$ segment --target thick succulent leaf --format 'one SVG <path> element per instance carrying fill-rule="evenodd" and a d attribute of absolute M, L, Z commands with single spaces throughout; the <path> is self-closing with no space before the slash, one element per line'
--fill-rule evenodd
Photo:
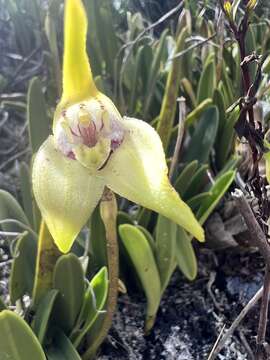
<path fill-rule="evenodd" d="M 186 118 L 185 123 L 187 127 L 194 124 L 199 118 L 203 112 L 213 104 L 213 100 L 210 98 L 208 98 L 204 100 L 199 104 L 198 103 L 197 107 L 188 114 Z"/>
<path fill-rule="evenodd" d="M 107 186 L 112 190 L 127 199 L 159 213 L 175 222 L 184 228 L 199 240 L 203 242 L 204 238 L 203 228 L 201 228 L 189 207 L 182 201 L 177 193 L 171 185 L 167 176 L 168 171 L 161 141 L 155 130 L 148 124 L 140 120 L 127 118 L 123 123 L 125 127 L 125 135 L 124 140 L 120 147 L 114 152 L 104 169 L 99 172 L 100 176 L 104 177 Z"/>
<path fill-rule="evenodd" d="M 159 305 L 161 293 L 161 288 L 159 272 L 155 260 L 154 255 L 146 238 L 142 232 L 135 226 L 127 224 L 119 225 L 119 233 L 122 241 L 135 268 L 147 298 L 147 323 L 149 323 L 149 329 L 152 325 Z"/>
<path fill-rule="evenodd" d="M 22 297 L 26 294 L 31 295 L 34 283 L 36 261 L 37 247 L 37 243 L 29 233 L 24 232 L 17 241 L 14 252 L 14 259 L 12 263 L 9 285 L 9 291 L 11 303 L 15 304 L 16 300 Z"/>
<path fill-rule="evenodd" d="M 33 359 L 38 360 L 47 360 L 40 344 L 32 331 L 25 321 L 18 315 L 14 312 L 7 310 L 5 310 L 0 313 L 0 331 L 1 335 L 0 340 L 0 359 L 25 360 Z"/>
<path fill-rule="evenodd" d="M 216 67 L 215 62 L 214 55 L 212 52 L 208 57 L 205 63 L 200 79 L 197 92 L 197 103 L 199 104 L 204 100 L 208 98 L 212 98 L 213 93 L 216 86 Z"/>
<path fill-rule="evenodd" d="M 160 72 L 159 73 L 160 66 L 162 59 L 163 54 L 165 50 L 166 42 L 165 42 L 168 31 L 169 30 L 165 29 L 162 34 L 159 41 L 151 63 L 147 64 L 148 69 L 148 80 L 146 88 L 146 92 L 145 101 L 143 112 L 146 117 L 149 112 L 149 109 L 152 101 L 155 90 L 155 86 L 157 82 Z"/>
<path fill-rule="evenodd" d="M 102 54 L 102 62 L 105 62 L 106 68 L 106 73 L 113 75 L 115 71 L 115 63 L 117 59 L 118 50 L 119 44 L 119 40 L 115 28 L 115 22 L 113 8 L 113 1 L 96 1 L 96 12 L 92 15 L 96 16 L 97 35 L 94 39 L 90 37 L 90 40 L 95 42 L 99 41 Z M 92 23 L 90 23 L 90 33 L 91 31 Z"/>
<path fill-rule="evenodd" d="M 159 215 L 156 228 L 156 260 L 160 275 L 161 285 L 163 291 L 167 286 L 171 276 L 172 272 L 175 267 L 176 240 L 176 233 L 178 226 L 174 223 L 169 220 L 169 219 Z"/>
<path fill-rule="evenodd" d="M 35 333 L 40 343 L 43 344 L 49 324 L 49 322 L 58 293 L 58 290 L 52 289 L 42 298 L 38 306 L 33 325 L 33 330 Z"/>
<path fill-rule="evenodd" d="M 185 192 L 187 189 L 191 181 L 194 174 L 195 174 L 198 167 L 198 162 L 199 161 L 195 160 L 186 165 L 177 178 L 174 185 L 175 189 L 177 190 L 180 195 L 180 196 L 184 196 Z"/>
<path fill-rule="evenodd" d="M 129 224 L 134 224 L 134 222 L 132 218 L 129 214 L 124 211 L 118 211 L 117 218 L 117 225 L 128 223 Z"/>
<path fill-rule="evenodd" d="M 23 224 L 27 226 L 29 226 L 29 222 L 23 210 L 17 201 L 12 195 L 7 192 L 3 190 L 0 190 L 0 220 L 13 219 L 18 221 Z M 4 231 L 15 231 L 20 232 L 22 231 L 22 227 L 18 225 L 13 223 L 9 224 L 8 223 L 6 224 L 2 224 L 1 227 Z"/>
<path fill-rule="evenodd" d="M 74 325 L 81 308 L 83 302 L 84 292 L 84 284 L 85 286 L 83 269 L 80 261 L 74 254 L 70 253 L 70 254 L 63 255 L 58 259 L 54 269 L 53 280 L 53 288 L 59 290 L 59 295 L 56 303 L 55 312 L 57 319 L 58 326 L 60 326 L 66 331 L 70 331 Z"/>
<path fill-rule="evenodd" d="M 136 225 L 137 228 L 141 230 L 141 231 L 144 235 L 148 242 L 153 252 L 153 254 L 156 254 L 157 249 L 156 247 L 156 243 L 151 233 L 144 227 L 140 225 Z M 133 225 L 135 224 L 130 224 Z"/>
<path fill-rule="evenodd" d="M 62 104 L 66 103 L 77 102 L 90 96 L 94 96 L 98 93 L 94 83 L 88 58 L 86 50 L 87 18 L 83 4 L 81 0 L 66 0 L 65 6 L 64 33 L 64 49 L 63 72 L 63 93 L 61 101 Z"/>
<path fill-rule="evenodd" d="M 182 196 L 185 201 L 188 201 L 191 197 L 196 196 L 205 185 L 208 181 L 207 172 L 209 166 L 205 164 L 200 166 L 199 167 L 194 174 L 190 180 L 184 194 Z"/>
<path fill-rule="evenodd" d="M 106 236 L 104 224 L 101 218 L 99 206 L 94 210 L 89 223 L 90 231 L 90 240 L 91 250 L 94 255 L 90 265 L 92 270 L 96 270 L 102 267 L 107 265 Z"/>
<path fill-rule="evenodd" d="M 176 261 L 179 268 L 183 273 L 189 280 L 194 280 L 197 274 L 197 262 L 196 258 L 191 241 L 191 239 L 187 234 L 182 228 L 178 227 L 177 229 L 176 244 Z"/>
<path fill-rule="evenodd" d="M 201 224 L 203 224 L 212 212 L 224 195 L 232 183 L 235 177 L 235 171 L 229 171 L 224 174 L 218 178 L 217 178 L 215 183 L 209 189 L 211 195 L 207 197 L 204 201 L 202 201 L 200 208 L 197 213 L 197 216 Z"/>
<path fill-rule="evenodd" d="M 217 133 L 219 121 L 219 114 L 217 106 L 211 106 L 203 112 L 202 116 L 196 129 L 192 137 L 188 148 L 183 159 L 185 162 L 189 162 L 193 160 L 197 160 L 201 163 L 207 163 L 209 158 L 210 153 L 215 141 Z"/>
<path fill-rule="evenodd" d="M 49 119 L 47 115 L 47 110 L 44 96 L 42 90 L 42 85 L 39 79 L 35 77 L 30 82 L 28 90 L 27 99 L 27 118 L 28 124 L 29 138 L 31 146 L 32 153 L 34 154 L 38 149 L 43 142 L 48 136 L 50 131 L 50 124 Z"/>
<path fill-rule="evenodd" d="M 50 360 L 81 360 L 81 358 L 74 347 L 69 339 L 62 331 L 58 330 L 54 333 L 54 338 L 53 342 L 50 347 L 46 352 L 47 359 Z"/>
<path fill-rule="evenodd" d="M 34 227 L 33 205 L 32 188 L 31 181 L 31 177 L 29 173 L 29 169 L 27 164 L 24 161 L 20 166 L 20 184 L 22 197 L 23 207 L 26 215 L 30 223 L 32 228 Z"/>
<path fill-rule="evenodd" d="M 226 121 L 223 126 L 222 132 L 219 138 L 217 138 L 218 142 L 217 151 L 217 160 L 220 167 L 221 168 L 223 168 L 230 155 L 233 151 L 234 146 L 233 145 L 234 139 L 236 135 L 234 127 L 236 123 L 239 118 L 240 111 L 239 107 L 237 107 L 226 117 Z"/>
<path fill-rule="evenodd" d="M 88 333 L 98 317 L 104 313 L 103 310 L 107 299 L 108 291 L 108 284 L 109 284 L 107 268 L 103 267 L 94 277 L 91 281 L 84 295 L 84 300 L 82 308 L 75 327 L 74 327 L 72 335 L 70 336 L 75 347 L 78 347 L 81 342 L 86 334 Z"/>
<path fill-rule="evenodd" d="M 194 212 L 196 212 L 200 206 L 202 202 L 210 196 L 211 196 L 211 192 L 203 192 L 201 193 L 200 193 L 187 200 L 187 203 Z"/>
<path fill-rule="evenodd" d="M 69 251 L 76 237 L 89 218 L 92 212 L 96 206 L 102 194 L 104 186 L 101 180 L 90 176 L 87 169 L 82 166 L 76 161 L 63 156 L 60 152 L 55 149 L 51 135 L 44 143 L 39 150 L 34 160 L 32 177 L 34 194 L 39 207 L 51 234 L 60 250 L 65 253 Z"/>
<path fill-rule="evenodd" d="M 170 71 L 167 78 L 165 91 L 162 102 L 161 110 L 159 115 L 159 119 L 157 127 L 157 130 L 160 135 L 165 151 L 167 150 L 169 143 L 172 129 L 175 117 L 177 105 L 177 98 L 179 95 L 179 90 L 180 78 L 185 74 L 184 65 L 184 61 L 185 57 L 179 57 L 174 59 L 171 63 Z M 175 54 L 182 51 L 185 46 L 188 35 L 188 31 L 187 27 L 184 27 L 178 36 L 175 49 Z M 146 98 L 148 98 L 148 94 L 147 92 Z"/>

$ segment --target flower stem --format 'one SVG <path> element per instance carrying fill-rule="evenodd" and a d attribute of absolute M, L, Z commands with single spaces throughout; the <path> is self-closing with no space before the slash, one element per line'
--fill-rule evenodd
<path fill-rule="evenodd" d="M 117 232 L 116 228 L 117 214 L 117 203 L 114 194 L 109 189 L 105 189 L 100 205 L 100 212 L 102 220 L 103 220 L 106 232 L 107 250 L 107 258 L 109 277 L 109 286 L 108 297 L 106 307 L 106 312 L 100 329 L 96 337 L 82 357 L 83 360 L 90 360 L 94 358 L 97 350 L 104 340 L 105 339 L 110 328 L 117 303 L 118 291 L 118 276 L 119 272 L 118 263 L 118 253 Z"/>
<path fill-rule="evenodd" d="M 32 300 L 34 309 L 38 305 L 39 301 L 42 297 L 52 286 L 52 280 L 54 267 L 57 259 L 61 254 L 56 246 L 52 237 L 48 230 L 48 229 L 43 219 L 40 226 L 40 229 L 38 243 L 38 250 L 36 263 L 35 278 L 33 292 L 33 298 Z"/>
<path fill-rule="evenodd" d="M 266 333 L 268 318 L 269 297 L 270 291 L 270 267 L 267 263 L 266 267 L 264 280 L 263 293 L 261 304 L 260 315 L 257 338 L 256 340 L 257 344 L 257 358 L 262 360 L 266 357 L 264 349 Z"/>

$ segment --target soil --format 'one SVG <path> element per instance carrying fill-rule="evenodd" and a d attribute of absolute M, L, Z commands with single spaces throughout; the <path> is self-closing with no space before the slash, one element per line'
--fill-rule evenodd
<path fill-rule="evenodd" d="M 139 295 L 132 294 L 121 296 L 119 300 L 119 309 L 115 317 L 113 326 L 106 341 L 101 349 L 99 360 L 198 360 L 207 359 L 216 340 L 225 324 L 227 329 L 242 309 L 261 286 L 263 280 L 262 263 L 259 254 L 236 250 L 216 253 L 208 249 L 201 249 L 199 256 L 199 273 L 197 279 L 193 282 L 188 282 L 179 272 L 175 273 L 162 301 L 154 329 L 150 335 L 145 337 L 143 332 L 144 312 L 143 294 Z M 221 360 L 229 359 L 234 360 L 252 359 L 255 346 L 259 309 L 258 304 L 250 312 L 217 358 Z"/>

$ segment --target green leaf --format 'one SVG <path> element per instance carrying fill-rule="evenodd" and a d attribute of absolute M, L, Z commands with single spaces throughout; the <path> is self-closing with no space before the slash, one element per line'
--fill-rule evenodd
<path fill-rule="evenodd" d="M 103 61 L 105 61 L 106 69 L 109 74 L 114 74 L 115 68 L 115 59 L 117 59 L 118 47 L 118 40 L 117 38 L 113 19 L 115 19 L 113 15 L 112 9 L 112 5 L 111 1 L 103 1 L 102 5 L 97 7 L 99 13 L 99 17 L 96 22 L 98 31 L 97 36 L 98 36 L 101 49 L 103 57 Z"/>
<path fill-rule="evenodd" d="M 26 216 L 30 223 L 32 228 L 34 227 L 33 205 L 33 200 L 31 186 L 31 182 L 30 178 L 29 169 L 26 163 L 22 162 L 20 166 L 20 185 L 22 197 L 24 211 Z"/>
<path fill-rule="evenodd" d="M 146 208 L 141 208 L 138 215 L 138 223 L 145 228 L 147 228 L 152 216 L 152 211 Z"/>
<path fill-rule="evenodd" d="M 163 98 L 157 127 L 157 131 L 159 134 L 163 144 L 165 152 L 166 152 L 170 139 L 175 118 L 177 103 L 177 98 L 179 95 L 179 91 L 180 79 L 184 72 L 183 67 L 183 63 L 184 59 L 182 57 L 173 59 L 172 61 L 169 73 L 167 77 L 165 92 Z M 186 44 L 185 42 L 188 35 L 188 30 L 185 26 L 180 33 L 177 39 L 175 53 L 179 52 L 184 49 Z"/>
<path fill-rule="evenodd" d="M 13 219 L 18 221 L 28 226 L 30 225 L 28 220 L 24 212 L 21 207 L 17 201 L 12 195 L 7 192 L 3 190 L 0 190 L 0 220 Z M 5 231 L 16 232 L 20 232 L 22 231 L 22 227 L 16 224 L 10 223 L 12 224 L 0 224 L 1 228 Z"/>
<path fill-rule="evenodd" d="M 241 157 L 237 155 L 233 155 L 226 163 L 222 169 L 217 175 L 216 178 L 218 178 L 228 171 L 232 170 L 236 170 L 237 166 L 239 163 L 241 159 Z"/>
<path fill-rule="evenodd" d="M 191 239 L 187 234 L 181 227 L 177 226 L 176 245 L 176 259 L 178 267 L 189 280 L 193 280 L 196 278 L 197 272 L 197 262 L 196 258 L 191 241 Z"/>
<path fill-rule="evenodd" d="M 107 265 L 107 259 L 106 240 L 106 236 L 104 224 L 101 218 L 100 213 L 99 206 L 97 206 L 92 215 L 90 221 L 90 241 L 92 249 L 92 251 L 94 255 L 93 259 L 94 263 L 93 267 L 94 269 L 98 269 L 102 267 Z"/>
<path fill-rule="evenodd" d="M 47 360 L 81 360 L 81 358 L 74 347 L 69 339 L 62 331 L 58 330 L 56 330 L 54 336 L 54 340 L 51 346 L 46 352 Z"/>
<path fill-rule="evenodd" d="M 148 71 L 149 65 L 153 63 L 153 50 L 151 46 L 147 44 L 143 47 L 143 50 L 141 56 L 141 66 L 140 70 L 141 72 L 140 76 L 142 83 L 142 90 L 143 88 L 142 94 L 143 96 L 147 96 L 147 85 L 149 82 L 150 72 Z"/>
<path fill-rule="evenodd" d="M 195 173 L 198 167 L 198 161 L 196 160 L 193 161 L 187 164 L 181 172 L 176 181 L 174 186 L 177 191 L 180 195 L 182 198 L 189 185 L 191 180 Z"/>
<path fill-rule="evenodd" d="M 139 229 L 132 225 L 125 224 L 119 226 L 119 234 L 132 262 L 143 287 L 147 300 L 146 327 L 148 331 L 153 325 L 156 313 L 159 307 L 161 292 L 161 288 L 159 272 L 150 246 L 144 234 Z"/>
<path fill-rule="evenodd" d="M 168 219 L 160 215 L 158 217 L 156 229 L 156 260 L 159 271 L 162 291 L 164 291 L 170 279 L 172 273 L 172 269 L 174 269 L 175 265 L 176 240 L 176 235 L 177 225 Z"/>
<path fill-rule="evenodd" d="M 97 0 L 89 0 L 84 2 L 85 7 L 88 19 L 88 23 L 91 24 L 88 28 L 88 47 L 91 54 L 91 66 L 95 75 L 101 74 L 103 62 L 106 60 L 103 56 L 101 50 L 101 45 L 99 39 L 98 27 L 98 23 L 100 23 L 100 18 L 98 6 L 100 5 L 100 1 L 98 5 Z"/>
<path fill-rule="evenodd" d="M 40 146 L 46 139 L 49 135 L 50 131 L 50 123 L 47 115 L 47 111 L 44 96 L 42 90 L 42 86 L 40 80 L 37 78 L 33 78 L 29 84 L 27 102 L 27 117 L 29 130 L 29 134 L 30 142 L 33 154 L 36 153 Z"/>
<path fill-rule="evenodd" d="M 237 121 L 239 117 L 239 107 L 235 108 L 233 112 L 228 116 L 224 125 L 221 137 L 220 136 L 219 141 L 217 149 L 217 159 L 220 169 L 221 167 L 222 169 L 226 162 L 233 151 L 233 142 L 235 135 L 235 131 L 234 126 Z"/>
<path fill-rule="evenodd" d="M 137 228 L 140 229 L 148 241 L 149 245 L 150 245 L 153 252 L 154 255 L 156 252 L 156 245 L 155 240 L 154 240 L 152 235 L 151 234 L 147 229 L 140 225 L 136 225 Z"/>
<path fill-rule="evenodd" d="M 53 287 L 59 291 L 59 295 L 57 299 L 55 315 L 57 316 L 58 320 L 58 324 L 67 332 L 71 330 L 74 325 L 81 308 L 83 302 L 84 290 L 84 275 L 83 270 L 81 264 L 79 260 L 74 254 L 71 253 L 66 255 L 62 255 L 57 261 L 54 271 L 53 278 Z"/>
<path fill-rule="evenodd" d="M 50 1 L 44 23 L 45 32 L 47 37 L 50 50 L 50 54 L 52 58 L 53 68 L 54 74 L 53 72 L 55 82 L 57 86 L 58 96 L 62 95 L 61 94 L 61 73 L 60 58 L 58 49 L 57 38 L 57 26 L 56 26 L 59 15 L 59 8 L 61 4 L 61 1 L 57 0 Z"/>
<path fill-rule="evenodd" d="M 31 359 L 40 360 L 47 360 L 40 344 L 32 331 L 25 321 L 18 315 L 14 312 L 7 310 L 3 310 L 5 311 L 0 312 L 0 331 L 1 335 L 0 340 L 0 358 L 4 360 L 4 359 L 17 360 L 27 360 Z"/>
<path fill-rule="evenodd" d="M 203 224 L 212 212 L 219 202 L 228 189 L 232 183 L 235 177 L 235 171 L 228 171 L 216 180 L 216 181 L 209 190 L 210 193 L 211 191 L 211 196 L 210 196 L 202 202 L 201 206 L 196 216 L 199 220 L 200 223 Z"/>
<path fill-rule="evenodd" d="M 199 208 L 202 202 L 203 201 L 208 198 L 211 194 L 211 192 L 203 192 L 194 196 L 188 200 L 187 201 L 188 206 L 191 207 L 191 208 L 193 212 Z"/>
<path fill-rule="evenodd" d="M 20 237 L 17 241 L 14 252 L 14 258 L 12 263 L 10 279 L 9 284 L 9 290 L 11 303 L 14 304 L 18 299 L 22 297 L 26 294 L 31 295 L 34 283 L 36 261 L 37 247 L 37 243 L 33 237 L 25 232 Z"/>
<path fill-rule="evenodd" d="M 208 57 L 207 59 L 200 78 L 198 86 L 197 97 L 197 103 L 199 104 L 204 100 L 208 98 L 212 98 L 214 90 L 216 86 L 216 69 L 215 60 L 214 58 L 215 54 L 211 53 Z"/>
<path fill-rule="evenodd" d="M 224 62 L 223 61 L 222 72 L 222 79 L 224 87 L 223 92 L 223 96 L 225 92 L 226 93 L 226 97 L 224 95 L 224 104 L 226 104 L 226 108 L 233 103 L 235 100 L 235 91 L 234 86 L 228 72 L 228 70 Z M 229 102 L 228 106 L 227 105 L 226 101 L 225 103 L 225 98 L 227 98 L 227 102 L 228 100 Z M 238 68 L 238 64 L 237 62 L 237 66 Z M 238 74 L 239 76 L 239 71 Z"/>
<path fill-rule="evenodd" d="M 216 146 L 218 149 L 219 144 L 219 140 L 222 135 L 223 130 L 226 120 L 226 111 L 224 99 L 220 89 L 215 89 L 213 97 L 214 105 L 216 105 L 218 109 L 219 113 L 219 124 L 217 137 L 216 142 Z"/>
<path fill-rule="evenodd" d="M 187 78 L 183 78 L 181 81 L 181 84 L 183 88 L 185 93 L 184 97 L 189 99 L 189 100 L 191 103 L 192 107 L 196 107 L 196 97 L 194 92 L 193 87 L 191 83 Z"/>
<path fill-rule="evenodd" d="M 210 153 L 214 145 L 217 133 L 219 121 L 219 115 L 218 110 L 216 106 L 212 106 L 205 110 L 197 126 L 189 144 L 187 151 L 185 154 L 184 159 L 185 162 L 189 162 L 193 160 L 197 160 L 201 163 L 207 163 L 209 158 Z"/>
<path fill-rule="evenodd" d="M 89 331 L 103 309 L 105 305 L 107 299 L 108 291 L 108 284 L 109 284 L 107 268 L 103 267 L 94 277 L 91 281 L 87 290 L 84 296 L 84 300 L 82 308 L 76 324 L 73 330 L 71 337 L 73 343 L 75 347 L 79 346 L 84 337 Z"/>
<path fill-rule="evenodd" d="M 35 333 L 40 343 L 43 344 L 49 324 L 49 321 L 55 304 L 56 298 L 58 294 L 58 290 L 51 290 L 43 297 L 38 305 L 36 314 L 34 320 L 33 326 L 33 330 Z"/>
<path fill-rule="evenodd" d="M 208 165 L 201 165 L 196 172 L 189 183 L 188 187 L 183 195 L 183 199 L 187 201 L 189 199 L 194 196 L 196 196 L 205 183 L 207 179 L 206 176 L 206 172 L 208 168 Z"/>
<path fill-rule="evenodd" d="M 138 93 L 139 85 L 139 73 L 141 66 L 141 60 L 143 55 L 143 51 L 144 47 L 142 45 L 138 50 L 136 54 L 135 61 L 135 67 L 133 73 L 131 87 L 131 91 L 129 95 L 129 104 L 128 108 L 130 112 L 130 113 L 134 113 L 136 106 L 136 102 Z"/>
<path fill-rule="evenodd" d="M 129 224 L 133 224 L 133 221 L 130 215 L 123 211 L 118 211 L 117 218 L 117 224 L 119 225 L 127 223 Z"/>
<path fill-rule="evenodd" d="M 252 54 L 255 50 L 256 52 L 257 46 L 254 32 L 253 27 L 249 26 L 248 29 L 245 39 L 246 47 L 246 54 Z M 252 62 L 248 64 L 249 71 L 251 75 L 251 79 L 252 83 L 254 81 L 256 72 L 257 66 L 255 62 Z"/>
<path fill-rule="evenodd" d="M 213 101 L 211 98 L 207 98 L 197 105 L 194 110 L 191 111 L 187 116 L 185 122 L 186 127 L 187 127 L 194 124 L 205 110 L 209 108 L 213 103 Z"/>
<path fill-rule="evenodd" d="M 161 62 L 163 55 L 164 50 L 165 52 L 166 41 L 166 37 L 168 34 L 168 29 L 165 29 L 162 34 L 158 43 L 158 45 L 156 50 L 152 61 L 148 66 L 149 67 L 150 66 L 147 85 L 146 88 L 145 100 L 146 99 L 144 106 L 144 117 L 147 117 L 148 113 L 153 97 L 156 83 L 158 78 L 160 74 L 160 68 Z"/>

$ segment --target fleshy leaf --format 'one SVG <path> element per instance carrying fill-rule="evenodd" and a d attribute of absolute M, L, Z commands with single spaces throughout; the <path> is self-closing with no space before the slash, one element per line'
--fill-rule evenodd
<path fill-rule="evenodd" d="M 167 176 L 168 171 L 161 141 L 157 133 L 150 125 L 143 121 L 129 118 L 125 118 L 123 125 L 125 128 L 125 134 L 123 142 L 119 148 L 114 152 L 103 170 L 99 171 L 100 176 L 104 177 L 107 186 L 112 190 L 127 199 L 159 213 L 177 223 L 194 236 L 200 241 L 204 241 L 204 233 L 202 228 L 197 221 L 190 208 L 182 201 L 177 193 L 171 185 Z"/>
<path fill-rule="evenodd" d="M 33 169 L 33 191 L 43 217 L 48 227 L 51 234 L 60 250 L 65 253 L 69 251 L 76 237 L 90 216 L 98 202 L 102 194 L 104 186 L 102 180 L 90 176 L 89 171 L 76 161 L 63 156 L 60 152 L 55 149 L 52 135 L 44 143 L 39 150 L 34 160 Z"/>
<path fill-rule="evenodd" d="M 98 92 L 94 83 L 90 66 L 86 50 L 87 22 L 87 18 L 84 7 L 81 0 L 66 0 L 65 6 L 64 33 L 64 48 L 63 71 L 63 92 L 61 102 L 61 104 L 74 103 L 82 100 L 88 97 L 95 96 Z"/>

